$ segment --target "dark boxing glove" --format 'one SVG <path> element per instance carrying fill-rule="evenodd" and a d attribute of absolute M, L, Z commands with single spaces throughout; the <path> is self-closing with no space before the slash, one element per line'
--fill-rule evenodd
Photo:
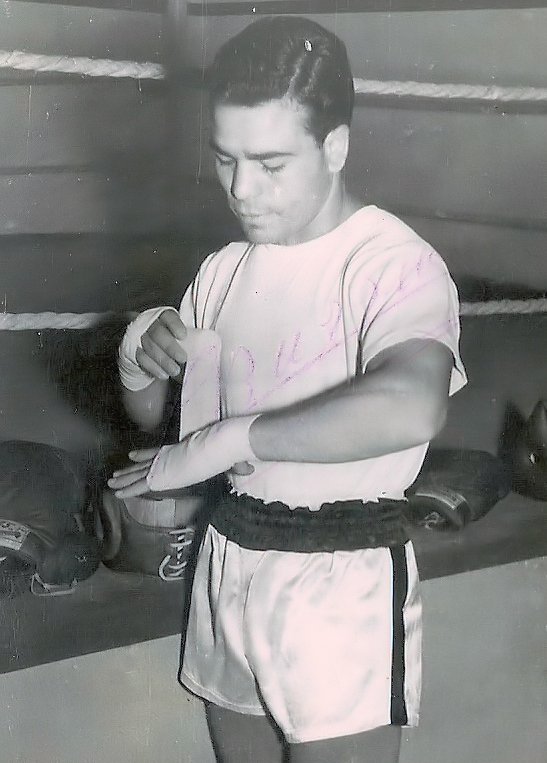
<path fill-rule="evenodd" d="M 73 455 L 48 445 L 21 441 L 0 442 L 0 595 L 10 595 L 23 587 L 21 579 L 28 582 L 34 594 L 56 594 L 70 591 L 76 583 L 91 576 L 99 565 L 98 545 L 95 539 L 85 532 L 83 519 L 87 497 L 85 476 Z"/>
<path fill-rule="evenodd" d="M 527 420 L 514 406 L 509 406 L 506 412 L 505 422 L 500 444 L 500 453 L 511 472 L 512 484 L 512 489 L 520 494 L 539 500 L 547 501 L 547 402 L 541 399 L 535 405 Z"/>
<path fill-rule="evenodd" d="M 460 529 L 469 523 L 482 517 L 500 500 L 508 494 L 511 488 L 510 474 L 500 459 L 484 451 L 440 449 L 431 449 L 416 480 L 406 493 L 408 504 L 408 517 L 414 524 L 441 529 Z"/>

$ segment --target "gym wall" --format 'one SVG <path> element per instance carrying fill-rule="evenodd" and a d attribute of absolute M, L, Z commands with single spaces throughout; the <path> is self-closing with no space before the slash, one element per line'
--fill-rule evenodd
<path fill-rule="evenodd" d="M 186 239 L 226 237 L 229 225 L 211 172 L 206 139 L 206 111 L 196 84 L 174 88 L 157 81 L 24 73 L 0 68 L 0 236 L 67 234 L 154 236 L 174 230 Z M 409 98 L 360 96 L 356 110 L 347 182 L 363 199 L 399 213 L 440 250 L 458 279 L 479 278 L 538 289 L 547 288 L 547 267 L 543 254 L 547 233 L 545 199 L 547 195 L 545 103 L 476 103 Z M 474 84 L 516 88 L 544 86 L 547 57 L 544 35 L 547 9 L 519 7 L 534 3 L 462 2 L 417 0 L 406 4 L 356 1 L 334 12 L 311 15 L 341 35 L 347 43 L 356 77 L 367 79 Z M 222 41 L 253 20 L 252 4 L 142 0 L 136 4 L 113 0 L 89 0 L 96 8 L 10 0 L 0 7 L 0 49 L 40 53 L 160 62 L 179 73 L 181 65 L 199 73 Z M 109 248 L 92 255 L 95 266 L 119 277 Z M 290 3 L 295 12 L 317 9 L 318 3 Z M 90 268 L 86 254 L 76 253 L 74 267 Z M 269 13 L 286 7 L 282 0 L 266 3 Z M 334 3 L 322 2 L 319 7 L 333 10 Z M 403 7 L 440 10 L 399 11 Z M 444 10 L 462 8 L 491 7 L 483 10 Z M 368 12 L 385 6 L 394 12 Z M 196 258 L 190 255 L 189 275 Z"/>
<path fill-rule="evenodd" d="M 208 161 L 205 113 L 196 81 L 179 84 L 17 72 L 0 68 L 0 313 L 124 310 L 177 299 L 201 257 L 231 229 Z M 396 98 L 361 99 L 356 110 L 348 182 L 365 199 L 402 215 L 442 252 L 458 282 L 492 282 L 497 292 L 547 290 L 545 185 L 547 122 L 544 105 L 524 106 L 417 103 Z M 426 628 L 423 723 L 417 733 L 405 734 L 402 763 L 544 762 L 547 743 L 545 665 L 545 583 L 547 560 L 543 557 L 425 581 Z M 213 763 L 202 707 L 176 685 L 179 638 L 175 635 L 51 662 L 3 674 L 0 685 L 5 721 L 0 731 L 1 760 L 7 763 L 150 763 Z M 357 78 L 486 84 L 545 87 L 547 8 L 527 8 L 525 2 L 489 3 L 491 10 L 439 10 L 447 6 L 478 7 L 479 0 L 338 0 L 341 8 L 351 3 L 356 12 L 314 16 L 346 39 Z M 244 15 L 217 15 L 210 1 L 199 5 L 205 15 L 187 15 L 184 0 L 73 0 L 73 4 L 3 0 L 0 4 L 0 49 L 166 63 L 173 70 L 199 72 L 221 42 L 253 19 L 250 3 Z M 78 341 L 83 332 L 0 331 L 0 439 L 30 439 L 74 450 L 109 447 L 104 431 L 59 387 L 57 376 L 83 376 L 83 391 L 102 402 L 88 359 L 81 355 L 78 367 L 63 346 Z M 471 381 L 456 398 L 444 437 L 448 445 L 495 450 L 506 399 L 511 397 L 526 414 L 547 387 L 547 367 L 544 361 L 545 315 L 463 320 L 463 349 Z M 56 624 L 72 606 L 77 617 L 90 616 L 81 627 L 100 643 L 122 625 L 142 634 L 157 612 L 136 582 L 120 586 L 119 596 L 137 612 L 131 623 L 109 588 L 92 577 L 77 599 L 39 600 L 12 618 L 5 607 L 3 651 L 15 663 L 33 648 L 45 655 Z M 57 367 L 48 366 L 48 342 L 58 342 Z M 452 551 L 465 547 L 465 535 L 451 538 Z M 399 11 L 404 8 L 437 7 L 438 11 Z M 382 5 L 392 12 L 357 12 Z M 516 534 L 507 541 L 510 552 L 518 542 Z M 269 9 L 282 7 L 281 0 L 271 0 Z M 66 628 L 67 642 L 78 635 Z"/>
<path fill-rule="evenodd" d="M 547 103 L 478 103 L 420 98 L 357 96 L 347 177 L 350 187 L 363 198 L 401 216 L 438 248 L 459 280 L 476 278 L 547 289 L 547 267 L 544 255 L 547 238 L 547 153 Z M 346 41 L 355 76 L 367 80 L 469 84 L 513 88 L 544 87 L 547 56 L 544 34 L 547 22 L 547 8 L 515 8 L 519 3 L 410 2 L 406 7 L 437 7 L 436 11 L 398 12 L 405 3 L 371 3 L 364 0 L 344 5 L 364 12 L 316 14 L 312 17 L 340 35 Z M 222 0 L 213 6 L 189 3 L 190 15 L 181 24 L 182 54 L 191 66 L 198 68 L 210 60 L 220 43 L 245 26 L 254 15 L 224 15 L 225 7 L 237 12 L 244 5 Z M 188 90 L 180 109 L 185 115 L 184 157 L 189 177 L 212 178 L 207 152 L 206 125 L 203 106 L 187 107 L 200 97 Z M 320 4 L 294 2 L 291 7 L 303 12 Z M 489 6 L 499 7 L 483 10 L 447 10 L 443 8 Z M 382 6 L 395 12 L 365 12 Z M 285 6 L 282 1 L 268 3 L 268 9 Z M 322 2 L 320 6 L 335 8 L 336 3 Z"/>
<path fill-rule="evenodd" d="M 83 0 L 68 4 L 7 0 L 0 5 L 0 50 L 161 63 L 171 75 L 165 80 L 102 78 L 0 69 L 0 257 L 2 265 L 1 309 L 6 313 L 121 311 L 177 301 L 201 259 L 235 230 L 214 179 L 208 150 L 206 108 L 197 81 L 219 45 L 253 19 L 252 8 L 306 10 L 331 9 L 311 16 L 345 38 L 356 77 L 366 79 L 490 85 L 512 88 L 543 87 L 547 56 L 544 40 L 547 9 L 523 1 L 435 0 L 350 0 L 334 14 L 330 0 L 257 3 L 188 3 L 178 0 Z M 446 260 L 465 298 L 472 292 L 504 295 L 542 293 L 547 289 L 546 128 L 545 102 L 490 103 L 358 96 L 346 179 L 362 198 L 399 214 L 436 246 Z M 4 372 L 0 388 L 0 438 L 19 437 L 79 448 L 102 435 L 77 406 L 70 404 L 45 365 L 43 339 L 35 332 L 0 332 Z M 545 385 L 540 371 L 529 369 L 525 394 L 500 375 L 495 406 L 514 393 L 527 412 Z M 490 448 L 499 429 L 500 411 L 484 407 L 481 388 L 480 407 L 491 429 Z M 476 330 L 465 340 L 480 344 Z"/>

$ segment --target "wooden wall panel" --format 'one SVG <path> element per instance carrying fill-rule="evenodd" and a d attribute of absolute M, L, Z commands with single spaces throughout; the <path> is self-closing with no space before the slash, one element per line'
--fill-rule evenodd
<path fill-rule="evenodd" d="M 547 210 L 544 202 L 547 197 L 547 117 L 539 114 L 522 114 L 438 112 L 366 107 L 356 111 L 352 134 L 352 145 L 348 171 L 349 183 L 361 194 L 391 207 L 421 210 L 443 216 L 490 218 L 508 224 L 536 223 L 547 228 Z"/>
<path fill-rule="evenodd" d="M 131 79 L 83 78 L 79 75 L 43 75 L 37 78 L 7 69 L 0 69 L 0 158 L 0 234 L 139 231 L 163 228 L 166 220 L 165 181 L 167 128 L 165 87 L 163 83 L 139 82 Z M 13 2 L 0 6 L 0 49 L 12 50 L 23 49 L 33 53 L 101 57 L 142 61 L 161 61 L 164 55 L 163 18 L 162 14 Z"/>
<path fill-rule="evenodd" d="M 0 228 L 4 234 L 43 234 L 100 232 L 111 235 L 122 233 L 134 234 L 162 230 L 166 225 L 168 190 L 164 175 L 150 162 L 134 170 L 123 168 L 115 172 L 74 172 L 46 173 L 34 172 L 29 175 L 17 175 L 0 177 Z"/>
<path fill-rule="evenodd" d="M 134 60 L 160 60 L 163 56 L 163 14 L 111 9 L 97 9 L 72 5 L 61 5 L 20 2 L 8 0 L 0 4 L 0 50 L 22 50 L 52 55 L 73 55 Z"/>
<path fill-rule="evenodd" d="M 17 85 L 0 88 L 0 172 L 8 166 L 25 168 L 75 165 L 79 166 L 102 159 L 106 154 L 126 151 L 141 147 L 143 151 L 164 149 L 166 139 L 166 122 L 164 90 L 156 85 L 142 91 L 134 80 L 87 81 L 84 85 L 68 78 L 65 84 Z"/>
<path fill-rule="evenodd" d="M 360 95 L 355 112 L 348 175 L 349 185 L 367 201 L 382 205 L 412 222 L 444 254 L 455 274 L 547 289 L 547 266 L 544 255 L 547 244 L 547 153 L 547 104 L 504 107 L 459 103 L 448 106 L 431 102 L 419 106 L 411 101 L 371 99 Z M 368 79 L 477 84 L 511 87 L 544 87 L 547 56 L 544 31 L 547 27 L 547 8 L 405 13 L 325 13 L 312 17 L 340 35 L 347 45 L 355 76 Z M 187 64 L 199 68 L 210 61 L 219 44 L 251 22 L 254 14 L 218 16 L 209 14 L 188 17 L 181 31 Z M 199 93 L 189 90 L 181 105 L 185 150 L 179 158 L 189 178 L 213 179 L 212 166 L 208 155 L 206 110 Z"/>
<path fill-rule="evenodd" d="M 481 84 L 545 86 L 544 73 L 547 69 L 547 47 L 545 43 L 545 30 L 547 26 L 547 8 L 486 11 L 457 11 L 416 13 L 330 14 L 310 16 L 320 23 L 340 35 L 347 45 L 355 76 L 366 78 L 395 79 L 412 79 L 440 82 L 474 82 Z M 254 15 L 217 17 L 208 14 L 203 17 L 188 17 L 184 26 L 182 47 L 189 61 L 198 66 L 210 60 L 221 43 L 253 21 Z"/>

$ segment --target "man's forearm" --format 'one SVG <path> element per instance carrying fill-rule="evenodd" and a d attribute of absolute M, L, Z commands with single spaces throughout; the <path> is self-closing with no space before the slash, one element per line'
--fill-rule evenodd
<path fill-rule="evenodd" d="M 389 355 L 372 369 L 357 379 L 283 410 L 264 414 L 255 420 L 250 430 L 250 444 L 257 457 L 263 460 L 328 463 L 344 462 L 369 458 L 406 449 L 429 441 L 439 432 L 445 421 L 452 356 L 447 348 L 437 343 L 416 343 L 406 345 L 407 354 L 402 353 Z"/>
<path fill-rule="evenodd" d="M 160 380 L 154 380 L 149 386 L 141 390 L 135 391 L 131 391 L 122 386 L 122 393 L 123 403 L 129 418 L 146 432 L 153 432 L 160 426 L 163 421 L 165 413 L 165 408 L 168 392 L 168 381 Z"/>

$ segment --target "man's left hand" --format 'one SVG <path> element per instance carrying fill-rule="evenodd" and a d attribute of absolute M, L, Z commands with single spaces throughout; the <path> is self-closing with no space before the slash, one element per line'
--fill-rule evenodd
<path fill-rule="evenodd" d="M 238 474 L 252 473 L 253 469 L 249 462 L 257 459 L 249 444 L 249 429 L 256 416 L 247 416 L 227 419 L 204 428 L 188 436 L 178 443 L 151 450 L 134 451 L 129 454 L 133 464 L 114 473 L 108 484 L 114 491 L 117 497 L 123 498 L 141 495 L 152 491 L 158 492 L 191 486 L 233 469 Z"/>

